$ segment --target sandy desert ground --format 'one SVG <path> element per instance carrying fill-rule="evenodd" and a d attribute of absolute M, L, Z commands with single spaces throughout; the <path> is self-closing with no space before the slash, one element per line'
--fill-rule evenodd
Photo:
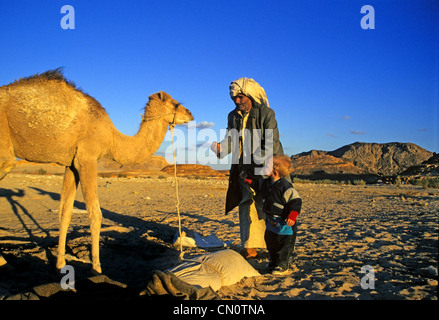
<path fill-rule="evenodd" d="M 295 185 L 303 199 L 303 210 L 299 218 L 299 229 L 291 275 L 275 276 L 264 272 L 269 255 L 265 252 L 249 262 L 263 275 L 244 279 L 234 285 L 220 288 L 218 294 L 222 300 L 301 299 L 352 299 L 357 300 L 380 299 L 436 300 L 438 296 L 438 236 L 439 190 L 408 186 L 399 187 L 371 185 L 363 186 L 301 183 Z M 128 285 L 134 292 L 143 288 L 152 270 L 164 270 L 178 263 L 179 250 L 171 244 L 178 229 L 174 178 L 150 178 L 98 178 L 99 194 L 103 215 L 101 238 L 101 261 L 104 274 L 110 278 Z M 7 297 L 28 291 L 41 284 L 60 281 L 55 269 L 58 229 L 58 207 L 62 182 L 62 176 L 11 174 L 0 182 L 0 249 L 14 270 L 0 269 L 0 297 Z M 182 226 L 206 236 L 213 233 L 223 241 L 234 240 L 231 249 L 239 250 L 239 230 L 237 210 L 224 216 L 224 200 L 228 181 L 213 178 L 199 179 L 179 178 L 180 208 Z M 73 215 L 67 243 L 68 263 L 74 265 L 77 278 L 91 276 L 89 224 L 82 196 L 78 191 L 75 206 L 78 212 Z M 362 268 L 371 268 L 374 272 L 374 287 L 362 289 L 361 282 L 367 273 L 362 273 Z M 185 249 L 185 258 L 206 253 L 202 248 Z"/>

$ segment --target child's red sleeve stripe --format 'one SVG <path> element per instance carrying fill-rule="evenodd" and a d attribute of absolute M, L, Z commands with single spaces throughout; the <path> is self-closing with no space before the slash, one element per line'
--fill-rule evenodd
<path fill-rule="evenodd" d="M 299 214 L 299 212 L 295 211 L 291 211 L 288 216 L 288 219 L 295 221 L 296 221 L 297 218 Z"/>

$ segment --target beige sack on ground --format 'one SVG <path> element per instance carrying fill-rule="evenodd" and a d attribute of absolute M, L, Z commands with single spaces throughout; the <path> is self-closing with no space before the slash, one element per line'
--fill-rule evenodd
<path fill-rule="evenodd" d="M 245 277 L 260 276 L 260 273 L 253 268 L 240 254 L 233 250 L 227 249 L 200 256 L 200 257 L 186 261 L 172 269 L 168 270 L 180 279 L 192 285 L 205 288 L 210 286 L 215 292 L 223 286 L 233 285 Z"/>

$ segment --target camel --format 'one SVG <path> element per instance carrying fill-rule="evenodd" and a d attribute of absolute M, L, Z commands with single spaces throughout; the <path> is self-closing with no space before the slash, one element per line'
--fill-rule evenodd
<path fill-rule="evenodd" d="M 130 164 L 143 163 L 157 151 L 164 138 L 169 126 L 186 123 L 194 119 L 191 112 L 165 92 L 160 91 L 149 96 L 149 100 L 145 107 L 140 128 L 135 136 L 124 135 L 116 129 L 105 110 L 97 100 L 77 88 L 63 77 L 62 69 L 58 68 L 15 81 L 11 84 L 0 87 L 0 180 L 16 166 L 17 158 L 40 163 L 55 163 L 65 166 L 65 170 L 60 202 L 58 251 L 56 267 L 61 270 L 65 265 L 65 251 L 67 232 L 71 219 L 76 191 L 80 182 L 90 222 L 92 250 L 92 268 L 97 274 L 102 272 L 99 257 L 99 241 L 102 216 L 97 193 L 97 161 L 105 156 L 121 164 Z"/>

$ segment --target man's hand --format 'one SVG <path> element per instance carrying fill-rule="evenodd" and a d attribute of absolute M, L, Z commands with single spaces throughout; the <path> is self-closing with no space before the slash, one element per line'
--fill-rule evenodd
<path fill-rule="evenodd" d="M 210 148 L 211 148 L 211 150 L 217 154 L 219 154 L 223 151 L 222 150 L 221 144 L 217 143 L 218 142 L 213 142 Z"/>

